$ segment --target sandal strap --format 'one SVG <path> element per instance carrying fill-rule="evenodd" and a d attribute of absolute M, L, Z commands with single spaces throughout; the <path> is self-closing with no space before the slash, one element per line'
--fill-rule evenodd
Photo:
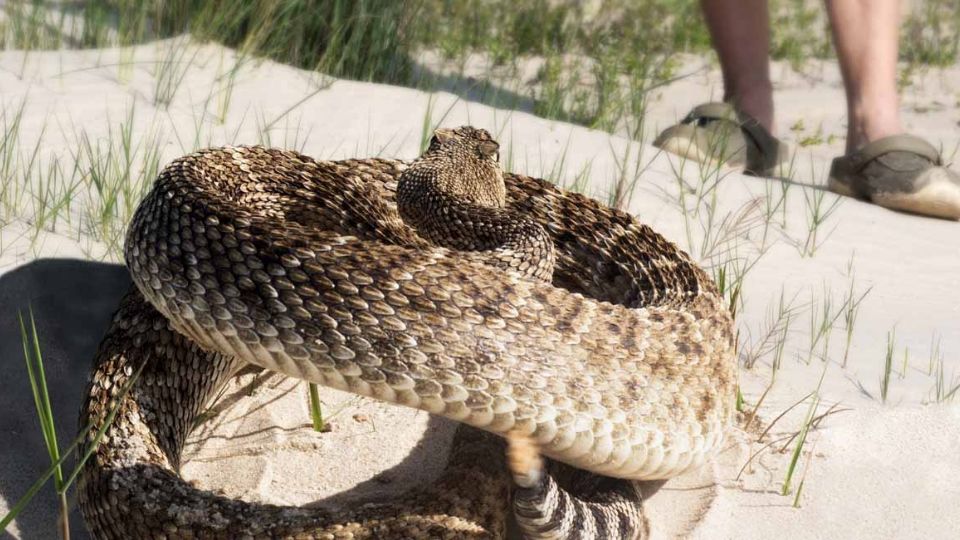
<path fill-rule="evenodd" d="M 684 119 L 682 123 L 690 123 L 699 119 L 722 120 L 738 121 L 737 113 L 730 103 L 720 102 L 712 102 L 699 105 L 693 108 Z"/>
<path fill-rule="evenodd" d="M 882 138 L 867 144 L 858 150 L 842 158 L 846 163 L 847 169 L 858 171 L 874 160 L 883 155 L 893 152 L 908 152 L 927 159 L 936 166 L 942 166 L 942 159 L 937 149 L 927 141 L 917 136 L 906 134 L 901 134 Z"/>
<path fill-rule="evenodd" d="M 741 129 L 754 143 L 759 152 L 759 158 L 762 162 L 760 165 L 760 170 L 766 170 L 776 165 L 778 161 L 780 142 L 761 125 L 758 121 L 746 114 L 740 112 L 740 125 Z"/>
<path fill-rule="evenodd" d="M 766 171 L 777 164 L 779 156 L 780 142 L 771 134 L 753 117 L 735 109 L 731 104 L 724 102 L 712 102 L 695 106 L 684 119 L 682 123 L 689 124 L 697 122 L 702 119 L 718 121 L 728 121 L 736 124 L 752 143 L 753 149 L 748 149 L 748 159 L 747 168 L 759 171 Z"/>

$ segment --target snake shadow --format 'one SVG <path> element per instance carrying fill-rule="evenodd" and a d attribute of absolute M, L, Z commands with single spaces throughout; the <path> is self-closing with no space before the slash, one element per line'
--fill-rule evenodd
<path fill-rule="evenodd" d="M 0 422 L 0 513 L 5 514 L 45 472 L 50 464 L 37 416 L 24 360 L 18 313 L 27 318 L 32 310 L 37 327 L 58 440 L 61 448 L 68 446 L 76 435 L 78 415 L 96 349 L 110 322 L 113 313 L 130 284 L 127 270 L 121 265 L 66 259 L 37 259 L 0 275 Z M 57 523 L 58 507 L 52 483 L 48 482 L 18 517 L 14 529 L 0 532 L 0 540 L 15 538 L 13 530 L 23 539 L 46 539 L 58 537 Z M 89 538 L 73 496 L 69 518 L 72 538 Z M 74 464 L 68 461 L 66 471 L 73 471 Z"/>
<path fill-rule="evenodd" d="M 125 266 L 69 259 L 39 259 L 0 274 L 0 430 L 0 516 L 4 515 L 48 469 L 50 463 L 38 421 L 23 355 L 18 313 L 28 317 L 31 309 L 36 322 L 59 445 L 63 449 L 76 437 L 79 412 L 96 350 L 111 321 L 112 316 L 131 283 Z M 404 460 L 382 473 L 343 492 L 316 501 L 308 506 L 340 506 L 360 501 L 371 502 L 381 499 L 375 495 L 390 478 L 415 476 L 425 460 L 445 459 L 456 423 L 432 416 L 425 436 Z M 48 482 L 19 515 L 11 528 L 0 532 L 0 540 L 44 540 L 60 537 L 57 525 L 59 507 L 52 484 Z M 70 489 L 70 526 L 72 539 L 90 539 L 76 503 L 75 491 Z M 65 471 L 72 471 L 76 464 L 71 460 L 65 464 Z"/>

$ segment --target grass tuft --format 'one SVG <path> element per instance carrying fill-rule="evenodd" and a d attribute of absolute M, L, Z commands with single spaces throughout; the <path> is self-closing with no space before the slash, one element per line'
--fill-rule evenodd
<path fill-rule="evenodd" d="M 153 75 L 155 80 L 154 97 L 154 103 L 164 109 L 168 108 L 172 102 L 178 90 L 183 84 L 185 78 L 200 49 L 192 47 L 189 37 L 182 37 L 163 44 L 160 58 L 155 65 Z"/>
<path fill-rule="evenodd" d="M 51 464 L 26 492 L 0 520 L 0 530 L 5 530 L 52 477 L 59 502 L 58 526 L 62 539 L 69 540 L 69 507 L 67 503 L 67 492 L 73 486 L 86 463 L 96 450 L 114 420 L 124 398 L 140 376 L 147 363 L 142 363 L 132 372 L 129 378 L 119 390 L 99 428 L 94 432 L 95 425 L 91 424 L 81 428 L 76 438 L 65 448 L 61 450 L 57 442 L 53 415 L 42 357 L 39 337 L 31 308 L 29 312 L 29 326 L 22 315 L 18 313 L 22 344 L 27 365 L 28 377 L 38 414 L 38 418 Z M 74 467 L 69 475 L 64 475 L 63 465 L 79 448 L 84 448 L 83 454 L 78 456 Z"/>
<path fill-rule="evenodd" d="M 61 466 L 62 460 L 56 434 L 56 428 L 47 385 L 44 365 L 32 307 L 29 312 L 29 326 L 25 322 L 22 313 L 17 312 L 27 373 L 44 442 L 53 469 L 52 473 L 59 506 L 58 528 L 63 539 L 68 540 L 70 536 L 69 529 L 69 508 L 66 495 L 66 484 Z"/>
<path fill-rule="evenodd" d="M 801 455 L 817 409 L 820 402 L 820 396 L 816 393 L 812 398 L 804 421 L 801 425 L 786 473 L 783 485 L 781 491 L 781 495 L 786 496 L 791 492 L 791 483 L 794 475 Z M 799 496 L 799 489 L 797 495 L 794 501 L 795 506 Z"/>
<path fill-rule="evenodd" d="M 806 238 L 799 250 L 801 255 L 805 257 L 813 257 L 818 249 L 826 239 L 820 230 L 823 225 L 841 204 L 843 198 L 830 194 L 831 199 L 829 203 L 824 203 L 828 192 L 820 187 L 815 189 L 804 189 L 803 194 L 806 205 L 807 233 Z"/>

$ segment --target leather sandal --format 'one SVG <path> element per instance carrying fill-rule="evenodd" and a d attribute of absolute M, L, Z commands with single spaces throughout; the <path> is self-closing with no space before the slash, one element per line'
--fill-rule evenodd
<path fill-rule="evenodd" d="M 727 103 L 714 102 L 697 106 L 678 124 L 665 129 L 654 142 L 654 146 L 701 163 L 721 163 L 743 169 L 746 173 L 761 176 L 773 176 L 789 158 L 789 147 L 769 133 L 758 121 Z"/>
<path fill-rule="evenodd" d="M 913 135 L 895 135 L 874 141 L 854 152 L 834 159 L 831 166 L 828 187 L 836 193 L 865 200 L 887 208 L 947 219 L 960 219 L 960 175 L 944 166 L 939 152 L 928 142 Z"/>

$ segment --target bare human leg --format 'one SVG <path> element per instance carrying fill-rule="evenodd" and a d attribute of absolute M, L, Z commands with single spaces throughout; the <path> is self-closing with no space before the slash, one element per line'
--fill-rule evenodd
<path fill-rule="evenodd" d="M 896 88 L 900 13 L 900 0 L 825 0 L 847 97 L 848 121 L 846 155 L 839 157 L 832 163 L 828 186 L 835 192 L 858 197 L 888 208 L 947 219 L 960 219 L 960 175 L 942 166 L 942 159 L 938 150 L 928 142 L 918 137 L 903 134 L 899 113 L 899 99 Z"/>
<path fill-rule="evenodd" d="M 896 87 L 900 10 L 900 0 L 826 0 L 835 45 L 846 90 L 848 113 L 847 153 L 853 151 L 872 141 L 902 132 L 899 114 L 899 100 Z"/>
<path fill-rule="evenodd" d="M 753 117 L 769 132 L 774 132 L 774 115 L 768 56 L 770 36 L 768 6 L 766 0 L 701 0 L 701 5 L 714 47 L 720 60 L 725 90 L 724 100 L 732 104 L 739 110 Z"/>

